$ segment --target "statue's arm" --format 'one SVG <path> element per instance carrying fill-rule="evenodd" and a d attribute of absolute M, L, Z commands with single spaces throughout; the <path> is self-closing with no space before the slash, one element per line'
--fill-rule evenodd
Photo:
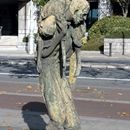
<path fill-rule="evenodd" d="M 40 73 L 42 69 L 42 65 L 41 60 L 43 45 L 43 42 L 40 37 L 39 37 L 37 45 L 37 69 L 38 73 Z"/>
<path fill-rule="evenodd" d="M 76 58 L 76 70 L 75 75 L 76 77 L 79 76 L 81 69 L 81 61 L 80 52 L 81 52 L 80 48 L 75 48 Z"/>
<path fill-rule="evenodd" d="M 61 45 L 62 59 L 61 58 L 62 62 L 62 78 L 65 78 L 67 76 L 65 75 L 66 69 L 66 49 L 65 44 L 66 44 L 64 40 L 62 40 Z"/>
<path fill-rule="evenodd" d="M 85 34 L 84 28 L 81 24 L 79 27 L 74 28 L 72 27 L 71 29 L 72 33 L 71 31 L 72 37 L 72 38 L 74 45 L 78 47 L 79 48 L 81 48 L 82 47 L 81 40 L 84 36 Z"/>
<path fill-rule="evenodd" d="M 72 37 L 73 43 L 74 51 L 76 54 L 76 70 L 75 74 L 76 78 L 80 73 L 81 69 L 81 63 L 80 50 L 81 46 L 82 48 L 81 40 L 85 33 L 84 32 L 81 27 L 80 25 L 79 27 L 75 28 L 72 29 Z"/>
<path fill-rule="evenodd" d="M 52 39 L 43 41 L 46 43 L 44 44 L 48 44 L 48 46 L 43 48 L 42 53 L 42 57 L 45 58 L 43 57 L 48 57 L 53 51 L 56 47 L 61 41 L 64 36 L 65 36 L 67 29 L 67 24 L 59 23 L 57 25 L 57 29 Z"/>

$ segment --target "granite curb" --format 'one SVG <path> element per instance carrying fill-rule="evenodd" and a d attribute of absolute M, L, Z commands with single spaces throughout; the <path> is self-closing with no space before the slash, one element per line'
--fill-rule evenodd
<path fill-rule="evenodd" d="M 113 64 L 99 63 L 86 63 L 82 62 L 82 67 L 95 68 L 101 68 L 108 69 L 106 68 L 111 69 L 130 69 L 130 65 L 118 64 Z M 35 62 L 34 60 L 28 61 L 21 61 L 23 60 L 19 61 L 13 60 L 9 60 L 5 61 L 7 60 L 3 61 L 4 60 L 1 61 L 0 59 L 0 64 L 5 64 L 16 65 L 14 64 L 21 65 L 26 65 L 24 64 Z"/>
<path fill-rule="evenodd" d="M 82 63 L 82 67 L 94 68 L 98 68 L 111 69 L 130 69 L 130 65 L 119 64 L 115 64 L 111 65 L 113 64 L 110 65 L 102 63 Z"/>

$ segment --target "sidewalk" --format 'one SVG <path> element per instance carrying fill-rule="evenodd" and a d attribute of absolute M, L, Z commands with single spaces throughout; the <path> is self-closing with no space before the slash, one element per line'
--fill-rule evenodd
<path fill-rule="evenodd" d="M 126 69 L 130 69 L 130 56 L 126 55 L 128 56 L 124 55 L 120 56 L 116 55 L 112 56 L 107 56 L 103 54 L 102 54 L 98 51 L 81 51 L 82 66 L 85 67 L 105 68 L 119 68 Z"/>
<path fill-rule="evenodd" d="M 109 56 L 102 54 L 98 51 L 81 51 L 81 58 L 87 58 L 102 59 L 107 59 L 112 60 L 110 59 L 117 60 L 121 59 L 126 60 L 130 60 L 130 56 L 126 55 L 118 56 L 119 55 L 113 56 Z M 35 54 L 28 54 L 26 51 L 22 50 L 24 51 L 21 50 L 17 51 L 19 50 L 14 51 L 16 50 L 10 50 L 6 51 L 0 51 L 0 57 L 11 57 L 9 58 L 14 57 L 20 58 L 23 57 L 27 57 L 34 58 Z"/>
<path fill-rule="evenodd" d="M 45 130 L 45 123 L 49 122 L 48 121 L 48 119 L 47 115 L 42 115 L 41 113 L 31 112 L 25 112 L 24 115 L 21 111 L 15 110 L 0 110 L 0 117 L 3 117 L 5 118 L 3 119 L 0 118 L 0 125 L 2 122 L 3 126 L 0 126 L 0 130 Z M 130 122 L 128 121 L 120 120 L 110 119 L 102 118 L 84 117 L 80 117 L 81 121 L 81 130 L 129 130 L 130 128 Z"/>
<path fill-rule="evenodd" d="M 95 89 L 88 88 L 88 90 L 78 90 L 74 92 L 71 93 L 73 93 L 78 112 L 80 116 L 81 124 L 81 130 L 129 130 L 130 128 L 130 120 L 129 122 L 130 116 L 129 107 L 127 107 L 128 111 L 126 111 L 125 106 L 130 106 L 130 103 L 128 98 L 130 98 L 130 97 L 126 98 L 126 95 L 129 95 L 130 91 L 130 90 L 121 91 L 117 90 L 116 92 L 111 90 L 105 90 L 103 91 Z M 35 86 L 29 87 L 31 86 L 23 86 L 19 84 L 15 86 L 10 84 L 5 83 L 5 86 L 3 83 L 0 87 L 0 130 L 45 130 L 44 128 L 46 124 L 49 120 L 47 115 L 43 106 L 41 108 L 42 100 L 39 100 L 41 96 L 40 92 L 35 90 L 39 90 Z M 7 106 L 7 109 L 5 104 L 8 104 L 6 100 L 8 100 L 8 101 L 11 106 Z M 104 110 L 105 112 L 105 117 L 96 115 L 103 115 Z M 88 111 L 87 113 L 83 114 L 82 110 L 84 111 Z M 95 95 L 95 99 L 101 98 L 98 100 L 91 100 L 94 99 L 94 95 Z M 120 109 L 118 111 L 119 105 L 119 104 L 123 104 L 124 105 L 120 105 Z M 109 113 L 112 109 L 115 112 Z M 104 106 L 108 103 L 111 104 L 104 107 Z M 84 104 L 89 104 L 85 107 Z M 36 106 L 38 106 L 38 109 L 36 109 Z M 112 96 L 111 97 L 111 93 L 113 92 Z M 1 102 L 5 102 L 4 104 Z M 114 116 L 111 114 L 115 114 Z"/>
<path fill-rule="evenodd" d="M 34 58 L 34 54 L 30 55 L 32 54 L 28 54 L 25 50 L 6 50 L 8 51 L 4 50 L 6 51 L 0 51 L 0 58 Z"/>
<path fill-rule="evenodd" d="M 25 96 L 30 98 L 32 100 L 36 98 L 37 97 L 36 93 L 30 93 L 33 95 L 25 95 L 29 93 L 22 92 L 19 89 L 20 88 L 24 90 L 26 90 L 21 86 L 19 84 L 17 89 L 12 86 L 6 86 L 2 85 L 0 91 L 0 96 L 5 95 L 10 95 L 8 99 L 12 105 L 15 97 L 12 96 L 15 96 L 13 95 L 18 96 L 23 98 L 19 98 L 18 107 L 19 109 L 7 109 L 0 107 L 0 130 L 44 130 L 45 125 L 49 120 L 46 114 L 41 113 L 43 112 L 38 112 L 20 109 L 20 108 L 21 104 L 22 106 L 26 104 L 27 100 L 22 102 L 24 103 L 22 105 L 20 99 L 24 98 Z M 110 105 L 110 107 L 115 106 L 114 108 L 119 108 L 115 105 L 120 104 L 128 105 L 130 104 L 129 100 L 130 98 L 129 96 L 130 90 L 118 91 L 120 90 L 112 90 L 108 89 L 102 90 L 98 90 L 94 88 L 93 89 L 88 87 L 87 93 L 86 91 L 85 93 L 84 89 L 80 95 L 76 93 L 74 94 L 74 98 L 81 102 L 81 100 L 85 100 L 87 104 L 89 101 L 93 102 L 92 108 L 90 109 L 94 109 L 93 111 L 97 109 L 99 109 L 98 114 L 102 115 L 103 108 L 102 106 L 100 110 L 100 102 L 104 103 L 108 102 Z M 124 116 L 119 119 L 108 117 L 100 117 L 85 115 L 80 115 L 81 123 L 82 130 L 130 130 L 130 120 L 129 122 L 130 117 L 129 110 L 127 114 L 124 106 L 122 106 L 120 111 L 116 111 L 116 114 L 123 114 L 117 116 Z M 92 62 L 92 60 L 98 59 L 102 61 L 106 60 L 107 61 L 118 61 L 122 60 L 125 61 L 129 61 L 130 59 L 128 56 L 115 57 L 111 57 L 105 56 L 101 54 L 98 52 L 87 52 L 82 51 L 81 54 L 82 60 L 84 59 L 91 60 L 91 63 L 90 62 L 91 67 L 94 67 L 94 65 L 98 65 L 98 67 L 100 67 L 104 64 L 105 67 L 109 67 L 108 64 L 104 63 L 98 63 Z M 30 55 L 24 52 L 18 52 L 20 53 L 14 52 L 10 52 L 6 53 L 0 52 L 0 61 L 2 60 L 4 63 L 5 58 L 10 59 L 14 58 L 15 59 L 33 59 L 35 55 Z M 81 65 L 86 66 L 90 63 L 87 62 Z M 89 109 L 90 107 L 86 108 L 85 107 L 86 111 L 90 111 L 86 109 Z M 15 92 L 15 91 L 19 91 L 20 94 L 16 93 Z M 123 119 L 126 115 L 128 119 Z M 106 111 L 106 113 L 110 111 L 112 108 L 110 109 L 108 108 L 109 111 Z M 7 88 L 8 92 L 3 89 Z M 94 108 L 94 106 L 98 106 L 98 108 Z M 112 63 L 113 66 L 115 66 L 115 63 Z M 9 60 L 6 61 L 11 63 Z M 94 113 L 89 113 L 90 115 Z M 14 97 L 12 99 L 11 96 Z M 104 95 L 101 94 L 103 93 Z"/>
<path fill-rule="evenodd" d="M 114 59 L 112 60 L 116 59 L 114 60 L 118 59 L 117 60 L 119 59 L 128 60 L 130 59 L 130 55 L 118 55 L 108 56 L 101 53 L 99 52 L 101 51 L 81 51 L 81 54 L 82 58 L 95 58 L 99 59 L 97 58 L 102 59 L 110 59 L 108 60 Z"/>
<path fill-rule="evenodd" d="M 99 51 L 81 51 L 81 57 L 82 63 L 82 67 L 87 67 L 104 68 L 117 68 L 130 69 L 130 56 L 112 56 L 110 57 L 100 53 Z M 15 62 L 18 64 L 22 62 L 22 63 L 24 62 L 25 63 L 29 61 L 30 60 L 34 60 L 34 59 L 36 55 L 34 54 L 31 55 L 24 51 L 1 51 L 0 54 L 0 63 L 4 63 L 15 64 Z"/>

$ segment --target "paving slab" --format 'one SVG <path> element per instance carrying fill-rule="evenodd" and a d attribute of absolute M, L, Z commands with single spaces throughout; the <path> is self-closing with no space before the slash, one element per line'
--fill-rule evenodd
<path fill-rule="evenodd" d="M 46 123 L 50 122 L 49 121 L 49 119 L 47 115 L 42 115 L 41 113 L 31 112 L 25 112 L 23 117 L 23 112 L 22 112 L 18 110 L 12 110 L 6 109 L 4 110 L 0 109 L 0 130 L 45 130 Z M 130 121 L 124 120 L 126 121 L 122 120 L 109 119 L 103 118 L 89 117 L 85 117 L 81 116 L 80 115 L 81 125 L 82 130 L 129 130 L 130 128 Z"/>

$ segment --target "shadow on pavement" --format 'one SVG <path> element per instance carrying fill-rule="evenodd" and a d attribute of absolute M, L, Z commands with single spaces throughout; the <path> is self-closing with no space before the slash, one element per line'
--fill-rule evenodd
<path fill-rule="evenodd" d="M 12 64 L 10 63 L 0 63 L 0 67 L 1 65 L 0 69 L 2 73 L 10 73 L 10 76 L 13 77 L 22 78 L 26 78 L 30 77 L 28 74 L 31 74 L 29 75 L 34 74 L 38 74 L 36 68 L 36 66 L 35 61 L 29 61 L 24 63 L 24 60 L 23 63 L 21 61 L 21 65 L 17 60 L 17 62 Z M 30 76 L 32 77 L 34 76 Z M 34 77 L 35 79 L 35 76 Z"/>
<path fill-rule="evenodd" d="M 47 110 L 44 103 L 38 102 L 30 102 L 26 104 L 22 107 L 22 114 L 24 121 L 28 126 L 29 130 L 45 130 L 46 126 L 49 121 L 49 116 L 48 118 L 47 113 L 48 115 Z"/>

